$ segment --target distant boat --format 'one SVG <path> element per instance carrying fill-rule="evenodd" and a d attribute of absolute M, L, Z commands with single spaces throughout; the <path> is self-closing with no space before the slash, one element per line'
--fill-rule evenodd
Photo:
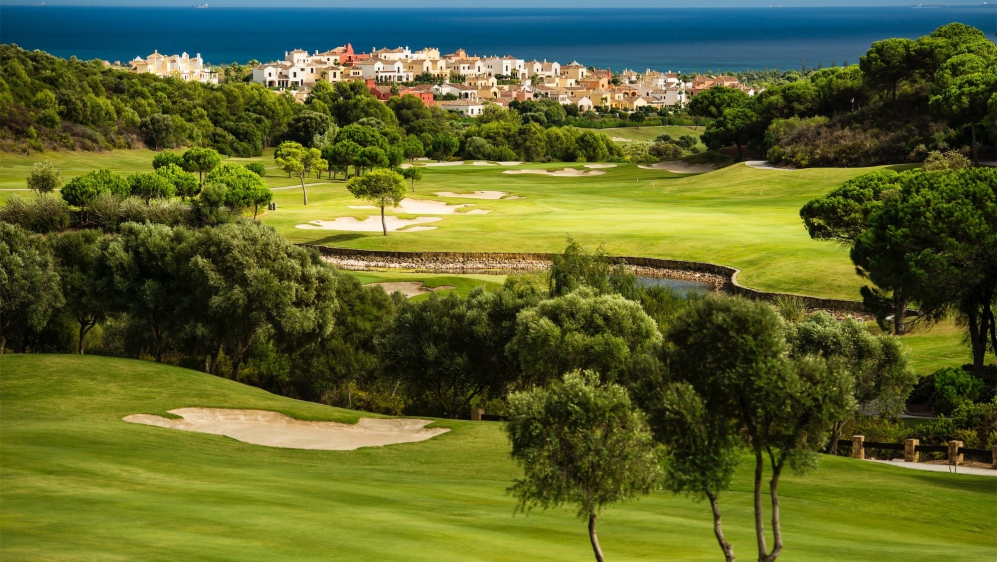
<path fill-rule="evenodd" d="M 209 6 L 206 2 L 205 4 L 199 5 L 191 5 L 191 8 L 200 9 L 205 9 L 209 8 Z"/>

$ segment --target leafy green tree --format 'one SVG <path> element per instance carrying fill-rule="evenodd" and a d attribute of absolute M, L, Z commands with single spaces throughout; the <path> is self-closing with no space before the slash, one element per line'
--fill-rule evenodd
<path fill-rule="evenodd" d="M 789 347 L 784 337 L 782 320 L 770 305 L 738 298 L 705 297 L 694 302 L 680 315 L 668 333 L 670 371 L 677 381 L 688 383 L 704 401 L 705 410 L 720 424 L 732 423 L 745 436 L 755 455 L 754 502 L 756 537 L 759 560 L 775 561 L 783 547 L 780 518 L 778 487 L 780 476 L 787 464 L 798 471 L 812 467 L 832 425 L 854 407 L 851 380 L 840 363 L 810 356 L 797 359 L 788 357 Z M 766 456 L 770 467 L 769 491 L 772 504 L 773 549 L 766 546 L 762 492 Z"/>
<path fill-rule="evenodd" d="M 401 173 L 404 179 L 410 179 L 411 188 L 414 193 L 414 182 L 422 180 L 423 176 L 422 168 L 410 167 L 402 170 Z"/>
<path fill-rule="evenodd" d="M 182 168 L 184 167 L 184 160 L 182 155 L 172 152 L 164 151 L 156 154 L 153 158 L 152 164 L 155 171 L 161 168 L 172 164 Z"/>
<path fill-rule="evenodd" d="M 147 145 L 152 145 L 154 150 L 158 151 L 165 146 L 172 146 L 175 142 L 175 136 L 177 132 L 173 117 L 167 114 L 157 113 L 141 120 L 139 128 Z"/>
<path fill-rule="evenodd" d="M 62 305 L 64 301 L 60 285 L 60 280 L 51 251 L 40 236 L 29 234 L 20 227 L 0 221 L 0 354 L 5 348 L 10 337 L 20 337 L 23 341 L 24 333 L 29 330 L 40 330 L 47 324 L 50 318 Z"/>
<path fill-rule="evenodd" d="M 954 121 L 960 124 L 969 124 L 971 131 L 974 162 L 979 166 L 979 155 L 976 131 L 976 125 L 984 121 L 988 114 L 988 103 L 997 90 L 997 70 L 957 77 L 952 81 L 950 86 L 937 95 L 932 97 L 930 102 L 933 109 L 949 117 Z"/>
<path fill-rule="evenodd" d="M 246 168 L 255 174 L 262 178 L 266 176 L 267 172 L 267 169 L 265 164 L 261 162 L 250 162 L 245 165 Z"/>
<path fill-rule="evenodd" d="M 490 311 L 496 295 L 477 289 L 464 299 L 453 293 L 443 297 L 431 293 L 428 299 L 417 303 L 407 303 L 399 308 L 390 326 L 386 327 L 378 341 L 385 372 L 393 373 L 414 392 L 424 394 L 439 406 L 448 417 L 455 418 L 466 409 L 474 398 L 483 395 L 503 395 L 511 382 L 511 372 L 505 368 L 503 341 L 495 335 L 495 327 L 490 318 Z"/>
<path fill-rule="evenodd" d="M 291 141 L 285 141 L 280 145 L 275 153 L 278 167 L 289 174 L 297 176 L 301 182 L 304 205 L 308 204 L 305 182 L 306 175 L 313 169 L 322 170 L 326 168 L 327 164 L 322 158 L 320 150 L 305 148 L 301 144 Z"/>
<path fill-rule="evenodd" d="M 49 193 L 59 188 L 62 184 L 61 174 L 50 161 L 42 161 L 33 163 L 31 172 L 27 179 L 27 184 L 30 189 L 38 194 L 42 194 Z"/>
<path fill-rule="evenodd" d="M 399 126 L 406 130 L 409 126 L 418 121 L 432 119 L 432 114 L 428 107 L 426 107 L 421 98 L 410 94 L 398 97 L 393 97 L 387 101 L 387 106 L 394 114 L 397 119 Z"/>
<path fill-rule="evenodd" d="M 261 177 L 251 171 L 247 167 L 235 164 L 222 164 L 207 175 L 207 183 L 225 185 L 224 203 L 230 208 L 237 211 L 253 207 L 255 220 L 260 206 L 272 201 L 272 192 L 266 186 Z"/>
<path fill-rule="evenodd" d="M 866 55 L 861 56 L 859 66 L 867 83 L 873 87 L 888 94 L 891 99 L 895 99 L 897 91 L 901 83 L 911 80 L 916 76 L 918 70 L 917 51 L 917 44 L 913 40 L 905 38 L 892 38 L 874 42 Z"/>
<path fill-rule="evenodd" d="M 200 191 L 201 186 L 197 177 L 190 173 L 185 171 L 179 166 L 175 164 L 169 164 L 156 169 L 155 174 L 163 178 L 173 186 L 173 190 L 176 195 L 180 196 L 182 200 L 195 197 Z"/>
<path fill-rule="evenodd" d="M 144 198 L 147 204 L 152 198 L 171 198 L 175 193 L 175 187 L 165 176 L 158 173 L 136 173 L 129 176 L 128 180 L 130 188 L 130 193 L 136 196 Z"/>
<path fill-rule="evenodd" d="M 704 144 L 711 150 L 719 150 L 732 144 L 736 146 L 738 157 L 742 156 L 742 146 L 751 139 L 759 136 L 761 129 L 759 118 L 752 110 L 741 107 L 735 107 L 727 110 L 719 117 L 709 124 L 701 137 Z"/>
<path fill-rule="evenodd" d="M 786 337 L 795 358 L 811 355 L 842 362 L 847 372 L 853 379 L 854 399 L 859 404 L 868 404 L 875 407 L 881 416 L 895 418 L 903 413 L 906 400 L 919 379 L 908 363 L 908 352 L 897 337 L 887 334 L 872 336 L 864 325 L 850 318 L 838 322 L 828 313 L 821 311 L 807 317 L 801 322 L 791 323 L 786 326 Z M 848 419 L 836 420 L 833 426 L 829 452 L 836 453 L 842 427 Z"/>
<path fill-rule="evenodd" d="M 583 288 L 569 294 L 541 302 L 536 306 L 520 313 L 517 318 L 515 336 L 508 346 L 508 351 L 519 363 L 525 383 L 543 385 L 570 371 L 578 369 L 591 369 L 602 373 L 607 381 L 614 382 L 633 357 L 662 341 L 657 325 L 641 308 L 639 304 L 617 295 L 595 296 L 590 290 Z"/>
<path fill-rule="evenodd" d="M 356 161 L 361 149 L 360 145 L 350 140 L 343 140 L 330 147 L 323 149 L 322 156 L 332 167 L 331 169 L 343 170 L 345 179 L 349 179 L 349 166 Z"/>
<path fill-rule="evenodd" d="M 969 159 L 958 152 L 954 151 L 949 151 L 945 153 L 938 151 L 931 151 L 925 160 L 922 169 L 925 171 L 932 171 L 955 170 L 968 169 L 973 166 Z"/>
<path fill-rule="evenodd" d="M 204 179 L 204 174 L 208 173 L 221 163 L 221 158 L 217 151 L 207 148 L 194 147 L 189 149 L 183 154 L 181 167 L 188 172 L 194 172 L 198 173 L 199 182 L 203 187 Z"/>
<path fill-rule="evenodd" d="M 967 326 L 973 357 L 974 375 L 983 378 L 987 347 L 997 350 L 997 325 L 993 312 L 997 294 L 997 170 L 981 168 L 967 170 L 936 172 L 905 175 L 898 193 L 885 202 L 881 211 L 873 216 L 868 229 L 859 236 L 851 253 L 853 262 L 875 281 L 877 276 L 904 279 L 904 290 L 918 304 L 922 314 L 929 321 L 939 320 L 954 312 Z"/>
<path fill-rule="evenodd" d="M 743 90 L 719 86 L 715 86 L 694 96 L 689 103 L 688 110 L 691 115 L 716 119 L 729 109 L 744 107 L 750 101 L 748 96 Z"/>
<path fill-rule="evenodd" d="M 347 185 L 347 189 L 357 198 L 366 200 L 378 206 L 381 214 L 383 234 L 387 237 L 387 231 L 385 219 L 385 206 L 397 206 L 405 196 L 404 178 L 393 170 L 377 169 L 365 175 L 352 178 Z"/>
<path fill-rule="evenodd" d="M 425 149 L 420 139 L 414 135 L 408 135 L 401 144 L 401 148 L 403 152 L 403 157 L 411 161 L 417 158 L 423 157 L 425 153 Z"/>
<path fill-rule="evenodd" d="M 85 207 L 101 194 L 106 193 L 122 197 L 126 197 L 132 193 L 129 181 L 106 168 L 88 172 L 70 180 L 61 191 L 61 195 L 68 204 L 81 208 Z"/>
<path fill-rule="evenodd" d="M 314 148 L 312 144 L 315 137 L 320 136 L 327 132 L 332 125 L 332 122 L 328 115 L 311 111 L 302 111 L 291 119 L 287 126 L 285 137 L 288 141 L 296 142 L 306 147 Z"/>
<path fill-rule="evenodd" d="M 330 113 L 340 127 L 344 127 L 365 118 L 372 117 L 376 118 L 388 125 L 397 125 L 397 119 L 390 109 L 371 94 L 364 83 L 359 81 L 337 82 L 329 93 L 323 96 L 322 100 L 329 107 Z"/>
<path fill-rule="evenodd" d="M 506 429 L 512 446 L 512 455 L 523 468 L 524 474 L 509 490 L 519 501 L 518 510 L 527 512 L 534 507 L 553 508 L 566 504 L 577 506 L 577 516 L 587 519 L 589 539 L 597 562 L 605 561 L 595 529 L 597 519 L 605 505 L 636 499 L 651 492 L 658 482 L 660 471 L 656 449 L 643 414 L 633 406 L 625 388 L 614 384 L 600 384 L 597 372 L 571 372 L 549 387 L 511 395 L 508 400 Z"/>
<path fill-rule="evenodd" d="M 435 135 L 429 148 L 429 155 L 439 162 L 447 160 L 456 153 L 459 147 L 459 140 L 453 135 L 447 132 L 443 132 Z"/>
<path fill-rule="evenodd" d="M 79 327 L 77 353 L 84 354 L 86 336 L 96 325 L 105 321 L 109 312 L 114 311 L 114 291 L 104 265 L 103 245 L 105 241 L 99 232 L 92 230 L 83 230 L 72 232 L 66 232 L 54 237 L 52 241 L 53 252 L 57 261 L 61 287 L 66 303 L 66 309 L 76 321 Z"/>
<path fill-rule="evenodd" d="M 354 160 L 354 164 L 359 174 L 366 170 L 372 170 L 378 168 L 384 168 L 388 167 L 389 162 L 385 151 L 380 148 L 373 146 L 369 146 L 361 149 Z"/>
<path fill-rule="evenodd" d="M 70 226 L 71 220 L 69 208 L 65 201 L 50 195 L 40 195 L 29 201 L 17 196 L 11 197 L 0 211 L 0 221 L 15 224 L 29 231 L 42 234 L 64 230 Z"/>

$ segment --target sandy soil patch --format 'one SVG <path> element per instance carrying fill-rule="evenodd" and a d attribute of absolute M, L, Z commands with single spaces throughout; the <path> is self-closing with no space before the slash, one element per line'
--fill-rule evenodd
<path fill-rule="evenodd" d="M 453 162 L 437 162 L 427 163 L 423 165 L 427 167 L 452 166 L 459 166 L 464 165 L 464 161 L 457 161 Z"/>
<path fill-rule="evenodd" d="M 498 163 L 499 165 L 508 166 L 520 165 L 523 162 L 515 161 L 499 161 Z"/>
<path fill-rule="evenodd" d="M 498 191 L 475 191 L 472 193 L 438 192 L 434 194 L 440 197 L 453 198 L 466 198 L 477 199 L 498 200 L 508 195 L 508 192 Z"/>
<path fill-rule="evenodd" d="M 409 163 L 403 163 L 401 164 L 400 164 L 399 168 L 404 169 L 411 168 L 413 164 Z"/>
<path fill-rule="evenodd" d="M 611 140 L 615 142 L 632 142 L 632 139 L 624 137 L 620 137 L 615 136 L 611 137 Z"/>
<path fill-rule="evenodd" d="M 570 168 L 566 168 L 561 170 L 551 171 L 540 169 L 514 170 L 507 170 L 502 172 L 505 174 L 532 174 L 545 175 L 557 177 L 575 177 L 600 175 L 605 174 L 605 171 L 599 170 L 590 170 L 586 171 Z"/>
<path fill-rule="evenodd" d="M 752 168 L 764 170 L 787 171 L 798 171 L 794 168 L 778 167 L 771 164 L 767 161 L 759 160 L 754 161 L 745 161 L 745 165 Z"/>
<path fill-rule="evenodd" d="M 901 459 L 895 459 L 890 461 L 874 459 L 865 459 L 868 461 L 917 470 L 936 472 L 947 472 L 961 474 L 969 474 L 983 476 L 997 477 L 997 470 L 982 467 L 966 466 L 953 467 L 947 464 L 948 461 L 908 463 Z"/>
<path fill-rule="evenodd" d="M 640 165 L 639 168 L 643 169 L 664 170 L 676 173 L 704 173 L 712 171 L 717 168 L 711 164 L 690 164 L 678 160 L 673 161 L 658 162 L 650 165 Z"/>
<path fill-rule="evenodd" d="M 489 162 L 483 161 L 476 161 L 471 163 L 472 165 L 481 166 L 494 166 L 495 164 Z"/>
<path fill-rule="evenodd" d="M 591 169 L 600 169 L 613 168 L 617 167 L 617 164 L 607 163 L 595 163 L 593 164 L 585 164 L 584 167 Z"/>
<path fill-rule="evenodd" d="M 459 210 L 468 207 L 476 206 L 473 204 L 463 204 L 451 205 L 446 202 L 405 198 L 400 203 L 398 207 L 389 207 L 393 212 L 397 212 L 413 214 L 431 214 L 435 215 L 448 214 L 487 214 L 491 210 L 485 210 L 477 209 L 460 212 Z M 367 210 L 378 209 L 378 207 L 372 206 L 347 206 L 352 209 L 362 209 Z"/>
<path fill-rule="evenodd" d="M 416 419 L 386 419 L 362 418 L 355 425 L 332 422 L 304 421 L 295 419 L 279 413 L 269 411 L 205 408 L 182 408 L 169 411 L 183 419 L 170 419 L 148 414 L 133 414 L 122 419 L 127 422 L 187 431 L 221 435 L 252 444 L 283 448 L 326 450 L 352 450 L 360 448 L 423 441 L 450 430 L 443 428 L 424 428 L 432 421 Z"/>
<path fill-rule="evenodd" d="M 296 189 L 300 190 L 303 187 L 299 184 L 294 185 L 284 186 L 270 188 L 268 189 L 275 190 L 287 190 Z M 315 183 L 311 183 L 305 184 L 305 188 L 322 185 L 327 185 L 327 182 L 319 182 Z"/>
<path fill-rule="evenodd" d="M 304 229 L 350 231 L 357 232 L 382 232 L 382 226 L 380 216 L 371 216 L 361 222 L 353 217 L 341 217 L 331 221 L 313 220 L 306 224 L 298 224 L 295 228 Z M 443 220 L 438 217 L 419 217 L 412 219 L 401 219 L 395 216 L 385 216 L 385 223 L 388 231 L 415 232 L 435 229 L 435 226 L 413 226 Z"/>
<path fill-rule="evenodd" d="M 431 288 L 426 286 L 420 281 L 414 281 L 410 282 L 389 282 L 371 283 L 364 285 L 368 287 L 381 286 L 389 294 L 396 292 L 400 292 L 408 298 L 431 292 L 447 290 L 456 288 L 454 286 L 444 285 Z"/>

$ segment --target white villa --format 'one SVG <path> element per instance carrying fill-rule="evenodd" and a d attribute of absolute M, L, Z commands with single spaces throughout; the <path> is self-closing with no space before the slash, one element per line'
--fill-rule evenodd
<path fill-rule="evenodd" d="M 218 84 L 217 72 L 205 66 L 199 52 L 195 57 L 191 57 L 185 52 L 180 55 L 172 55 L 168 56 L 160 54 L 156 51 L 144 59 L 137 57 L 129 63 L 132 71 L 138 73 L 150 73 L 163 77 L 175 77 L 187 81 L 194 81 Z"/>

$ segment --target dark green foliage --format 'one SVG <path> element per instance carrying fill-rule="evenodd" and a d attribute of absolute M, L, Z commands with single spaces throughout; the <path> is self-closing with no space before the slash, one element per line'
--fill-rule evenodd
<path fill-rule="evenodd" d="M 0 354 L 10 342 L 16 351 L 25 351 L 25 338 L 33 331 L 39 331 L 44 328 L 53 314 L 64 302 L 54 258 L 50 249 L 40 236 L 30 234 L 18 226 L 0 221 Z"/>
<path fill-rule="evenodd" d="M 312 111 L 303 111 L 293 117 L 287 125 L 284 139 L 300 143 L 307 147 L 312 147 L 313 139 L 317 136 L 323 135 L 332 125 L 332 120 L 325 114 Z"/>
<path fill-rule="evenodd" d="M 69 208 L 65 201 L 50 195 L 41 195 L 29 200 L 16 196 L 9 199 L 0 211 L 0 220 L 11 224 L 15 224 L 27 230 L 38 233 L 58 232 L 69 227 L 71 221 Z"/>
<path fill-rule="evenodd" d="M 204 174 L 210 172 L 221 163 L 221 159 L 217 151 L 207 148 L 195 147 L 187 150 L 183 155 L 181 166 L 186 172 L 197 172 L 199 183 L 203 184 L 203 180 Z"/>
<path fill-rule="evenodd" d="M 245 165 L 246 168 L 255 174 L 261 177 L 265 177 L 267 173 L 267 169 L 265 164 L 261 162 L 250 162 Z"/>
<path fill-rule="evenodd" d="M 127 179 L 129 183 L 129 190 L 131 194 L 145 199 L 147 202 L 154 198 L 171 198 L 176 192 L 174 184 L 164 175 L 157 172 L 153 173 L 137 173 L 130 175 Z"/>
<path fill-rule="evenodd" d="M 178 196 L 183 200 L 195 197 L 200 191 L 201 186 L 197 177 L 190 173 L 185 171 L 176 164 L 171 163 L 157 168 L 155 173 L 172 185 L 174 194 Z"/>
<path fill-rule="evenodd" d="M 713 118 L 719 118 L 729 109 L 739 108 L 748 104 L 749 98 L 745 92 L 737 89 L 720 86 L 716 86 L 693 97 L 689 104 L 689 114 L 694 115 Z"/>
<path fill-rule="evenodd" d="M 658 455 L 642 412 L 633 406 L 625 389 L 615 384 L 600 384 L 598 373 L 591 372 L 572 372 L 551 386 L 513 395 L 509 398 L 507 431 L 512 447 L 512 456 L 523 466 L 524 474 L 508 491 L 518 499 L 518 510 L 525 511 L 537 506 L 546 509 L 568 504 L 577 508 L 577 516 L 588 520 L 589 535 L 596 561 L 603 562 L 603 555 L 596 534 L 596 519 L 605 505 L 636 499 L 651 492 L 657 484 L 659 476 Z"/>
<path fill-rule="evenodd" d="M 153 157 L 152 165 L 155 170 L 171 165 L 175 165 L 181 168 L 184 168 L 184 159 L 182 155 L 173 152 L 165 151 L 157 154 Z"/>
<path fill-rule="evenodd" d="M 70 205 L 82 208 L 86 206 L 98 196 L 105 193 L 125 197 L 131 194 L 131 187 L 129 181 L 107 169 L 99 169 L 76 177 L 66 184 L 61 191 L 62 198 Z"/>

